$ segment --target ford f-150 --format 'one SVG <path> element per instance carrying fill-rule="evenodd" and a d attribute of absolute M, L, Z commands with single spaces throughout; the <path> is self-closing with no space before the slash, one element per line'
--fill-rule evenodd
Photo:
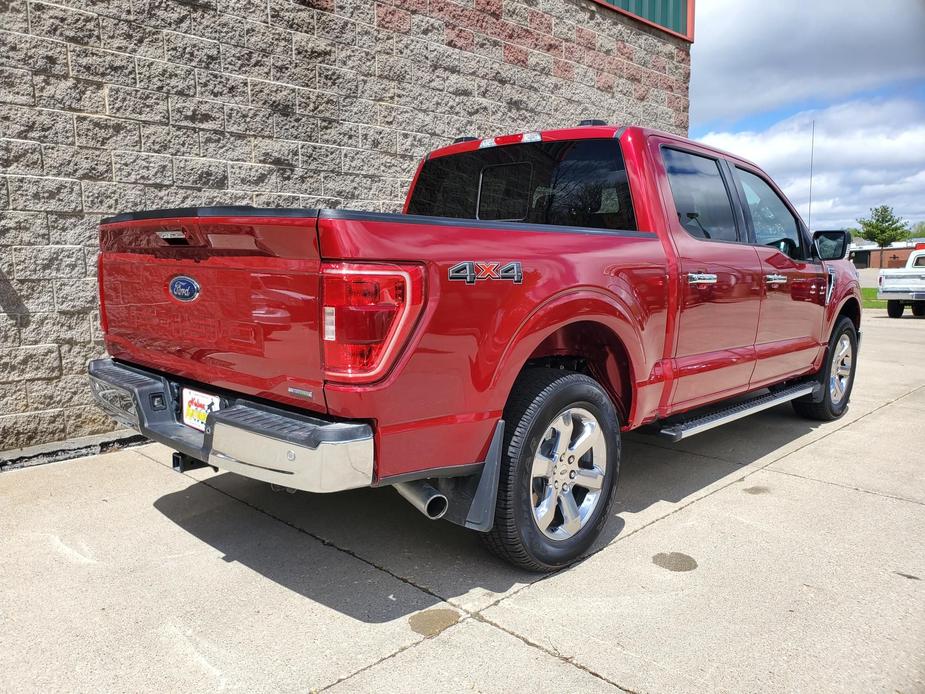
<path fill-rule="evenodd" d="M 670 134 L 594 122 L 574 128 L 459 141 L 428 154 L 419 165 L 401 215 L 332 209 L 185 208 L 120 214 L 101 222 L 99 269 L 102 332 L 110 358 L 91 361 L 89 371 L 94 397 L 115 419 L 172 448 L 177 469 L 204 464 L 283 487 L 315 493 L 391 485 L 423 513 L 480 531 L 490 549 L 520 567 L 542 571 L 564 566 L 585 553 L 609 516 L 617 485 L 623 432 L 642 427 L 675 441 L 789 400 L 798 415 L 820 420 L 838 419 L 848 406 L 857 358 L 861 310 L 857 275 L 845 259 L 846 232 L 809 232 L 792 205 L 764 172 L 748 161 Z"/>

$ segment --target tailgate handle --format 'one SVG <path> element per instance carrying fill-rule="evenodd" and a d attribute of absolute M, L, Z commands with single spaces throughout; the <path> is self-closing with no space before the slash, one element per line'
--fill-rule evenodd
<path fill-rule="evenodd" d="M 155 233 L 162 240 L 169 245 L 189 245 L 189 241 L 185 233 L 182 229 L 163 229 Z"/>

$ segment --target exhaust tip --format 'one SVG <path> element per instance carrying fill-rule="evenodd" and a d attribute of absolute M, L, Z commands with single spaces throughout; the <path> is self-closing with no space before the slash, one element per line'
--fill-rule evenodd
<path fill-rule="evenodd" d="M 448 501 L 446 497 L 440 493 L 431 497 L 426 504 L 425 514 L 432 520 L 436 520 L 442 518 L 446 513 L 448 509 Z"/>
<path fill-rule="evenodd" d="M 393 485 L 397 492 L 407 500 L 419 511 L 429 519 L 434 520 L 440 519 L 446 514 L 449 505 L 447 497 L 425 482 L 419 481 L 404 483 L 397 483 Z"/>

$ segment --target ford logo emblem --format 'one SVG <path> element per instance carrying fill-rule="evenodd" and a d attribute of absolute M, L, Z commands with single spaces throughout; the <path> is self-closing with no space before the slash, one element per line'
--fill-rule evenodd
<path fill-rule="evenodd" d="M 176 299 L 182 302 L 191 302 L 197 298 L 201 289 L 199 284 L 192 278 L 185 276 L 178 276 L 171 279 L 168 286 L 170 294 Z"/>

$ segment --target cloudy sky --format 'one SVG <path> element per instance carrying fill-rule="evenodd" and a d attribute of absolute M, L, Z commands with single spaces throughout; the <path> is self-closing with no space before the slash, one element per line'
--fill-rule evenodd
<path fill-rule="evenodd" d="M 812 213 L 812 228 L 856 226 L 855 220 L 877 204 L 893 205 L 895 212 L 911 222 L 925 221 L 925 0 L 696 0 L 696 40 L 692 52 L 691 137 L 748 158 L 769 172 L 808 219 L 811 126 L 815 120 L 815 152 Z"/>

